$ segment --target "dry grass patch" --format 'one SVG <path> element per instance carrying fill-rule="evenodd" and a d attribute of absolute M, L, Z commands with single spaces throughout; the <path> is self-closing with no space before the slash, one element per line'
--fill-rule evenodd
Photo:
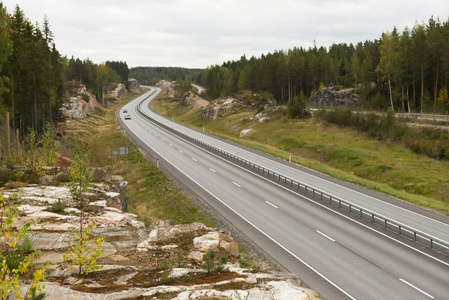
<path fill-rule="evenodd" d="M 155 221 L 170 219 L 177 224 L 182 224 L 194 222 L 200 222 L 213 227 L 212 223 L 196 209 L 189 199 L 179 192 L 176 186 L 167 179 L 158 169 L 145 159 L 131 141 L 124 136 L 115 121 L 115 111 L 125 103 L 136 98 L 136 94 L 127 97 L 121 101 L 101 110 L 102 117 L 94 115 L 76 123 L 69 135 L 65 136 L 67 145 L 61 153 L 68 157 L 72 155 L 71 150 L 79 140 L 86 142 L 88 150 L 92 158 L 93 166 L 100 167 L 112 173 L 110 150 L 116 150 L 122 147 L 129 147 L 128 162 L 128 174 L 125 173 L 125 155 L 121 156 L 121 172 L 128 182 L 127 193 L 128 208 L 130 212 L 138 215 L 147 225 Z M 114 174 L 118 173 L 117 161 L 114 161 Z"/>

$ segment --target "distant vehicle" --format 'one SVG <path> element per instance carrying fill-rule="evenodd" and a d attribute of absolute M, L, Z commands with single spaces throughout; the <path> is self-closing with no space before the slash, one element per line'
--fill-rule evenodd
<path fill-rule="evenodd" d="M 128 113 L 128 111 L 129 110 L 125 109 L 124 108 L 123 113 Z"/>
<path fill-rule="evenodd" d="M 125 120 L 130 120 L 131 118 L 132 117 L 128 114 L 129 115 L 125 115 Z"/>

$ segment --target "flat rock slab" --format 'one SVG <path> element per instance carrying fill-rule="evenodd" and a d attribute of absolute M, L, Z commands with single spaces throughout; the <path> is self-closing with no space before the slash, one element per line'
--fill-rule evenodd
<path fill-rule="evenodd" d="M 60 249 L 66 250 L 69 245 L 68 241 L 71 239 L 68 232 L 61 233 L 41 232 L 31 232 L 28 234 L 31 240 L 32 244 L 32 250 L 38 249 L 43 250 L 62 250 Z"/>

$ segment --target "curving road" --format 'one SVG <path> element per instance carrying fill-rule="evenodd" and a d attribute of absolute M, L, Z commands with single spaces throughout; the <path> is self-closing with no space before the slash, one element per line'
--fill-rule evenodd
<path fill-rule="evenodd" d="M 124 106 L 117 114 L 119 124 L 140 148 L 148 152 L 228 221 L 291 272 L 295 274 L 326 299 L 449 299 L 449 251 L 436 251 L 424 243 L 414 242 L 378 225 L 363 221 L 352 214 L 320 202 L 309 195 L 293 190 L 206 151 L 149 121 L 149 117 L 176 131 L 201 139 L 218 147 L 295 179 L 410 226 L 444 241 L 449 241 L 449 222 L 447 218 L 360 188 L 238 146 L 185 127 L 149 111 L 148 104 L 161 90 L 152 86 L 150 91 Z M 128 109 L 132 120 L 124 120 L 123 109 Z M 147 118 L 138 112 L 139 105 Z"/>

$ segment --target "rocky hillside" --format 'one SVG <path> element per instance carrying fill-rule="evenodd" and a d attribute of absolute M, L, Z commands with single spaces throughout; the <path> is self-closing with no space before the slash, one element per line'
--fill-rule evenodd
<path fill-rule="evenodd" d="M 329 87 L 318 90 L 315 96 L 310 97 L 309 102 L 310 105 L 324 107 L 335 107 L 343 105 L 348 106 L 359 106 L 361 103 L 360 96 L 354 88 L 347 88 L 343 89 L 339 86 L 332 86 L 334 87 Z"/>
<path fill-rule="evenodd" d="M 244 262 L 239 256 L 238 247 L 233 238 L 214 228 L 210 228 L 198 223 L 183 225 L 176 225 L 169 221 L 159 221 L 146 228 L 136 215 L 123 212 L 119 209 L 121 199 L 116 187 L 102 183 L 95 184 L 87 194 L 88 204 L 89 223 L 95 223 L 93 234 L 104 238 L 103 251 L 97 262 L 102 268 L 83 277 L 79 276 L 75 269 L 68 269 L 62 257 L 69 245 L 70 238 L 69 234 L 70 228 L 78 226 L 80 215 L 77 203 L 72 197 L 68 187 L 40 186 L 35 185 L 16 190 L 3 190 L 6 199 L 14 193 L 20 193 L 20 207 L 21 214 L 15 225 L 20 226 L 33 220 L 35 222 L 28 234 L 31 240 L 33 249 L 38 249 L 42 251 L 35 259 L 35 264 L 50 262 L 46 275 L 45 289 L 46 299 L 292 299 L 321 299 L 315 292 L 302 286 L 298 279 L 291 275 L 257 272 L 239 265 Z M 214 250 L 216 267 L 222 264 L 218 273 L 215 268 L 210 275 L 203 269 L 203 255 L 210 250 Z M 29 281 L 25 281 L 22 287 L 24 293 L 29 286 Z"/>

